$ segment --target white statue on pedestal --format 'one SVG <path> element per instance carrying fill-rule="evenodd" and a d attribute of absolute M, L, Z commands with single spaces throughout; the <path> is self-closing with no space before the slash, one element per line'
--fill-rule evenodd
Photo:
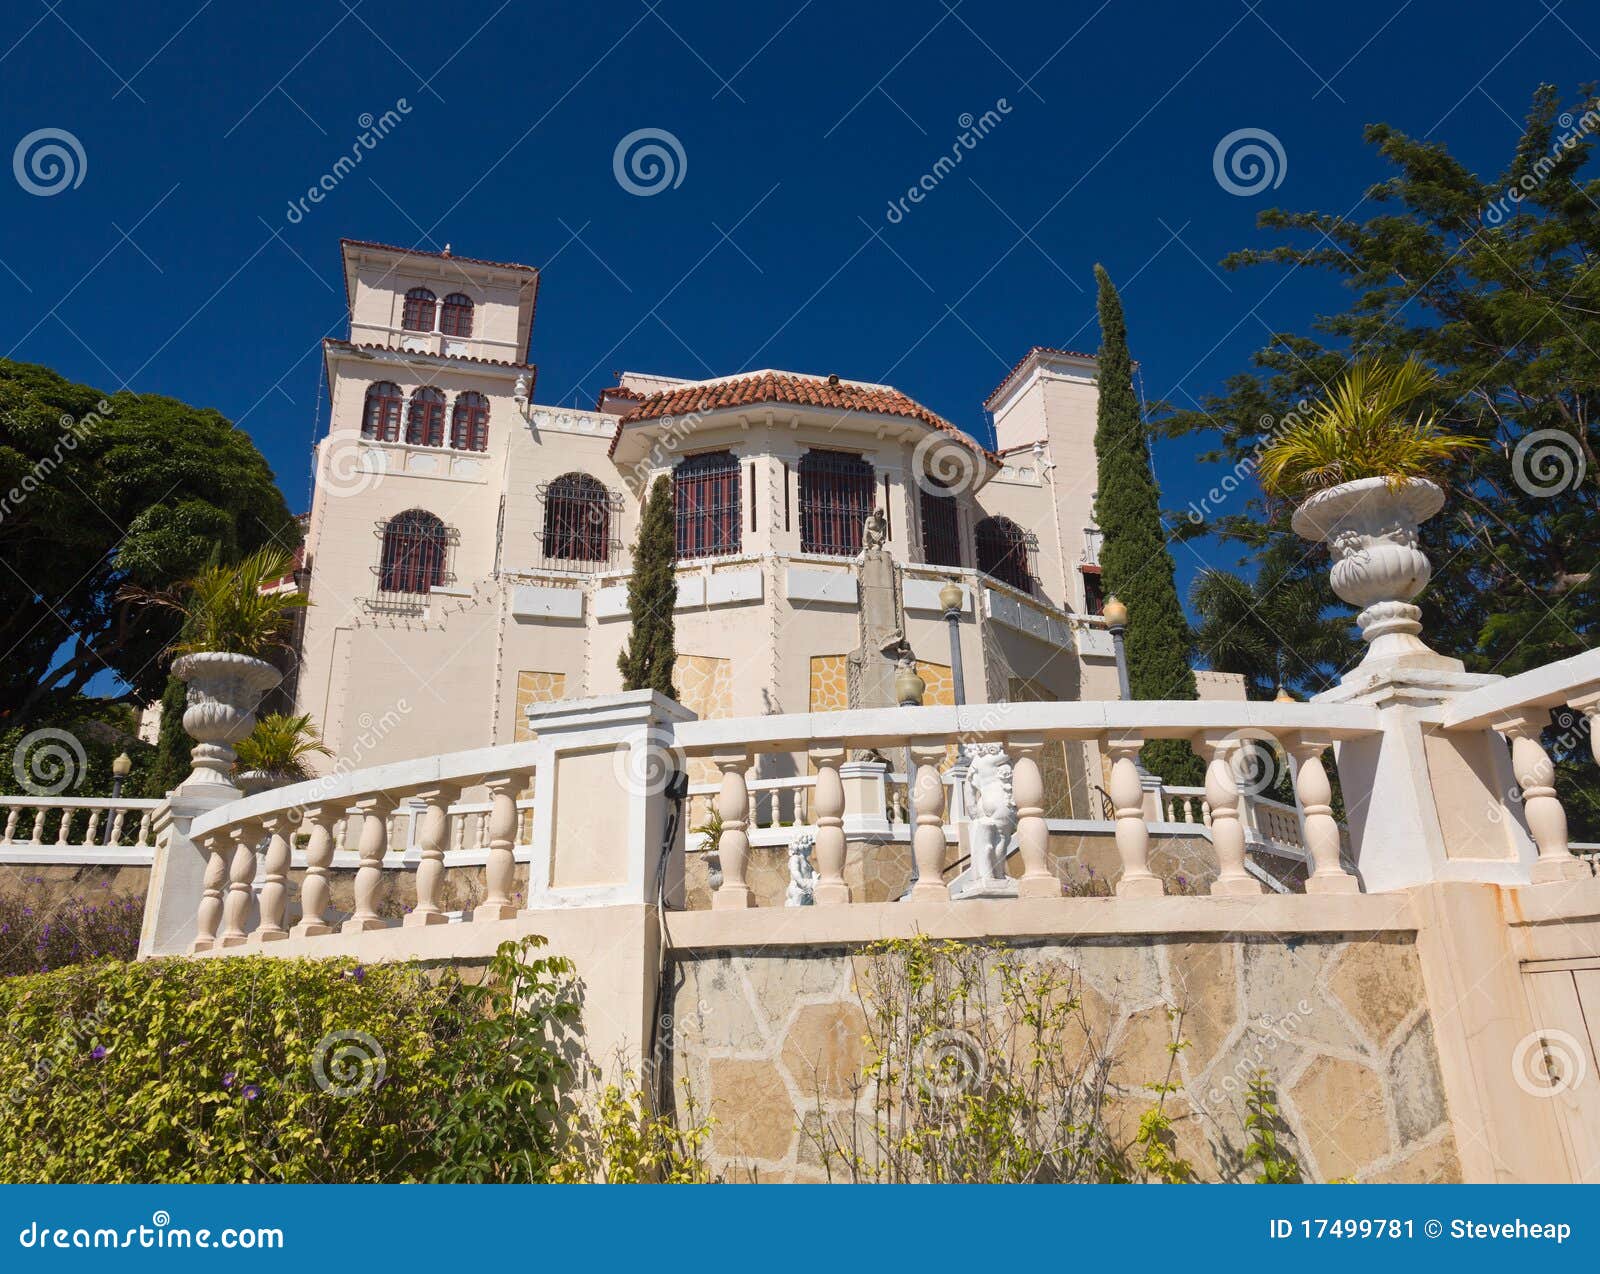
<path fill-rule="evenodd" d="M 1006 874 L 1005 862 L 1010 841 L 1017 827 L 1017 812 L 1013 794 L 1013 767 L 1000 744 L 979 744 L 969 750 L 968 790 L 970 874 L 963 897 L 976 892 L 999 893 L 1015 889 Z"/>
<path fill-rule="evenodd" d="M 790 882 L 786 890 L 785 905 L 789 907 L 814 905 L 814 892 L 817 875 L 810 856 L 815 843 L 814 835 L 807 831 L 798 833 L 789 846 L 789 861 Z"/>

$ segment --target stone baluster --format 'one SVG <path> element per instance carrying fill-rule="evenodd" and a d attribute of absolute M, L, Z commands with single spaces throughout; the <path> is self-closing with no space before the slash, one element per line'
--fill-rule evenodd
<path fill-rule="evenodd" d="M 514 919 L 518 909 L 512 897 L 515 881 L 515 861 L 514 850 L 518 828 L 517 793 L 524 785 L 524 775 L 509 772 L 487 776 L 483 781 L 490 794 L 490 809 L 487 815 L 487 835 L 488 858 L 485 870 L 486 897 L 472 911 L 472 921 Z"/>
<path fill-rule="evenodd" d="M 224 947 L 241 945 L 247 941 L 249 916 L 256 870 L 256 844 L 259 838 L 257 825 L 247 822 L 233 827 L 228 834 L 233 844 L 228 867 L 228 885 L 224 902 L 223 927 L 217 944 Z"/>
<path fill-rule="evenodd" d="M 1600 765 L 1600 692 L 1575 698 L 1569 702 L 1569 707 L 1586 716 L 1589 728 L 1589 740 L 1591 753 L 1596 763 Z"/>
<path fill-rule="evenodd" d="M 1012 758 L 1013 776 L 1013 795 L 1018 821 L 1017 834 L 1024 872 L 1018 883 L 1018 895 L 1022 898 L 1058 898 L 1062 896 L 1062 886 L 1051 865 L 1049 854 L 1049 836 L 1044 807 L 1045 793 L 1041 762 L 1046 742 L 1042 736 L 1014 735 L 1007 741 L 1007 750 Z"/>
<path fill-rule="evenodd" d="M 404 918 L 404 927 L 419 927 L 447 923 L 448 918 L 440 904 L 446 847 L 449 839 L 449 806 L 460 793 L 455 787 L 435 786 L 415 793 L 426 805 L 419 822 L 417 840 L 421 857 L 415 875 L 416 899 L 414 909 Z"/>
<path fill-rule="evenodd" d="M 41 845 L 42 841 L 47 809 L 40 807 L 33 810 L 34 819 L 32 825 L 30 843 L 35 846 Z"/>
<path fill-rule="evenodd" d="M 1495 728 L 1510 739 L 1512 768 L 1523 797 L 1524 814 L 1530 835 L 1538 849 L 1538 859 L 1533 863 L 1531 878 L 1534 884 L 1591 878 L 1587 864 L 1571 855 L 1568 840 L 1567 817 L 1554 788 L 1554 766 L 1542 745 L 1540 735 L 1548 720 L 1548 709 L 1530 709 L 1496 723 Z"/>
<path fill-rule="evenodd" d="M 286 939 L 289 935 L 284 923 L 287 899 L 287 886 L 291 855 L 291 840 L 299 818 L 287 811 L 268 817 L 262 821 L 269 838 L 262 862 L 261 888 L 259 892 L 260 924 L 255 935 L 257 942 L 272 942 Z"/>
<path fill-rule="evenodd" d="M 1260 895 L 1263 891 L 1261 883 L 1245 870 L 1245 831 L 1240 819 L 1240 793 L 1234 769 L 1233 755 L 1242 745 L 1237 735 L 1196 735 L 1195 743 L 1208 757 L 1205 781 L 1206 798 L 1210 806 L 1213 845 L 1219 859 L 1220 875 L 1211 885 L 1212 895 L 1233 896 Z"/>
<path fill-rule="evenodd" d="M 355 802 L 353 807 L 362 818 L 358 846 L 359 862 L 354 882 L 354 912 L 340 927 L 340 933 L 350 932 L 359 933 L 387 927 L 386 921 L 377 913 L 383 879 L 383 863 L 387 850 L 389 816 L 393 806 L 393 798 L 385 794 L 377 794 Z"/>
<path fill-rule="evenodd" d="M 295 937 L 319 936 L 333 932 L 328 917 L 330 898 L 329 870 L 334 854 L 333 826 L 339 818 L 339 812 L 334 806 L 311 806 L 303 811 L 303 822 L 310 827 L 306 851 L 306 871 L 301 886 L 302 918 L 292 931 Z"/>
<path fill-rule="evenodd" d="M 66 846 L 69 842 L 69 828 L 77 811 L 70 809 L 61 809 L 61 814 L 56 842 L 57 846 Z"/>
<path fill-rule="evenodd" d="M 141 815 L 138 831 L 134 844 L 139 847 L 147 847 L 151 845 L 150 839 L 153 817 L 153 810 L 144 810 Z"/>
<path fill-rule="evenodd" d="M 1332 789 L 1322 756 L 1332 744 L 1331 738 L 1302 734 L 1289 740 L 1288 750 L 1295 761 L 1295 790 L 1302 809 L 1302 837 L 1311 857 L 1314 870 L 1306 882 L 1306 893 L 1359 893 L 1359 882 L 1355 876 L 1345 871 L 1341 863 L 1341 834 L 1331 806 Z"/>
<path fill-rule="evenodd" d="M 1115 821 L 1115 842 L 1123 870 L 1114 889 L 1119 897 L 1149 897 L 1164 895 L 1164 883 L 1150 871 L 1148 864 L 1150 836 L 1145 814 L 1143 781 L 1138 766 L 1138 756 L 1143 743 L 1142 738 L 1127 736 L 1108 740 L 1107 749 L 1112 759 L 1108 793 L 1112 802 Z"/>
<path fill-rule="evenodd" d="M 128 811 L 124 809 L 117 809 L 114 814 L 107 844 L 118 845 L 124 833 L 126 818 Z"/>
<path fill-rule="evenodd" d="M 745 751 L 716 753 L 710 758 L 722 774 L 721 785 L 715 802 L 722 828 L 717 850 L 724 881 L 712 899 L 713 909 L 742 909 L 754 906 L 754 898 L 746 879 L 749 844 L 747 832 L 749 797 L 746 779 L 749 757 Z"/>
<path fill-rule="evenodd" d="M 839 770 L 847 755 L 842 745 L 831 743 L 815 746 L 809 752 L 816 770 L 815 799 L 817 828 L 815 850 L 817 877 L 813 892 L 814 905 L 821 906 L 849 904 L 852 900 L 851 890 L 843 878 L 848 853 L 844 829 L 845 793 Z"/>
<path fill-rule="evenodd" d="M 13 843 L 15 831 L 20 813 L 19 807 L 10 807 L 6 820 L 3 839 L 5 843 Z"/>
<path fill-rule="evenodd" d="M 196 937 L 190 949 L 195 952 L 209 951 L 216 945 L 217 935 L 223 912 L 223 895 L 228 876 L 227 838 L 218 832 L 204 837 L 203 843 L 207 856 L 196 920 Z"/>
<path fill-rule="evenodd" d="M 97 845 L 99 843 L 97 839 L 102 811 L 97 808 L 90 811 L 88 824 L 84 835 L 83 844 L 89 846 Z"/>
<path fill-rule="evenodd" d="M 944 830 L 944 785 L 937 765 L 946 757 L 946 747 L 944 739 L 919 738 L 911 740 L 910 755 L 916 771 L 910 788 L 915 820 L 912 847 L 918 877 L 909 894 L 909 901 L 949 903 L 950 899 L 949 886 L 943 879 L 946 854 L 946 842 Z"/>

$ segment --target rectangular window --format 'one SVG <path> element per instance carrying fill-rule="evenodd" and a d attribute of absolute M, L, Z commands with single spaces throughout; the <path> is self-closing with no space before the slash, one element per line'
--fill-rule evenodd
<path fill-rule="evenodd" d="M 740 469 L 731 452 L 715 452 L 688 457 L 677 465 L 674 471 L 674 490 L 677 554 L 681 560 L 735 554 L 741 548 Z"/>
<path fill-rule="evenodd" d="M 925 562 L 934 565 L 958 567 L 963 565 L 961 557 L 957 502 L 954 496 L 933 494 L 925 490 L 920 497 L 921 524 Z"/>
<path fill-rule="evenodd" d="M 801 525 L 801 548 L 803 552 L 835 556 L 853 556 L 860 552 L 864 523 L 872 509 L 874 477 L 871 465 L 860 456 L 831 450 L 812 450 L 801 460 L 799 505 Z"/>

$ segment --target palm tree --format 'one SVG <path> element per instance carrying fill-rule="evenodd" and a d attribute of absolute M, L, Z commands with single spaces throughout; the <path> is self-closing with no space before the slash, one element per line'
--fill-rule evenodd
<path fill-rule="evenodd" d="M 1322 489 L 1365 478 L 1384 478 L 1397 487 L 1411 479 L 1436 477 L 1447 462 L 1463 451 L 1485 448 L 1479 438 L 1440 431 L 1438 410 L 1421 404 L 1435 391 L 1439 380 L 1431 368 L 1414 357 L 1398 364 L 1363 359 L 1353 364 L 1309 413 L 1278 434 L 1259 456 L 1259 475 L 1268 493 L 1297 500 Z"/>
<path fill-rule="evenodd" d="M 1329 685 L 1335 672 L 1353 662 L 1358 654 L 1347 616 L 1326 614 L 1333 602 L 1324 576 L 1308 560 L 1281 560 L 1287 553 L 1269 553 L 1254 581 L 1213 568 L 1200 573 L 1191 588 L 1190 604 L 1201 619 L 1195 633 L 1197 649 L 1213 669 L 1245 675 L 1252 699 L 1269 699 L 1280 686 L 1311 694 Z"/>
<path fill-rule="evenodd" d="M 295 716 L 279 713 L 271 713 L 259 717 L 250 735 L 236 745 L 236 771 L 267 774 L 278 780 L 297 782 L 313 777 L 305 761 L 312 755 L 332 756 L 332 752 L 324 743 L 309 714 Z"/>

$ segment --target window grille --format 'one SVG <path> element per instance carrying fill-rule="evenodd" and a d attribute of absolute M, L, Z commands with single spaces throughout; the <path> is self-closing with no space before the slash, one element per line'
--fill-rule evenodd
<path fill-rule="evenodd" d="M 741 545 L 741 483 L 738 463 L 730 452 L 715 452 L 688 457 L 677 465 L 674 471 L 674 498 L 677 555 L 681 560 L 739 553 Z"/>
<path fill-rule="evenodd" d="M 421 509 L 410 509 L 377 524 L 380 541 L 379 561 L 374 570 L 378 580 L 373 605 L 381 609 L 420 609 L 429 591 L 453 581 L 449 568 L 450 549 L 458 541 L 457 533 L 434 515 Z"/>
<path fill-rule="evenodd" d="M 860 457 L 849 453 L 825 450 L 811 450 L 800 461 L 799 496 L 802 552 L 835 556 L 853 556 L 860 552 L 863 526 L 872 509 L 874 490 L 874 475 L 871 465 Z"/>
<path fill-rule="evenodd" d="M 1034 586 L 1034 562 L 1037 552 L 1037 538 L 1006 517 L 991 517 L 979 522 L 974 531 L 978 570 L 1025 593 L 1032 593 Z"/>
<path fill-rule="evenodd" d="M 920 495 L 921 523 L 925 563 L 935 565 L 957 567 L 962 566 L 957 501 L 953 495 L 935 493 L 925 489 Z"/>
<path fill-rule="evenodd" d="M 541 547 L 541 566 L 553 569 L 592 569 L 597 566 L 615 566 L 620 542 L 611 537 L 615 521 L 621 510 L 621 496 L 608 490 L 599 480 L 587 474 L 569 473 L 538 487 L 538 497 L 544 506 L 543 529 L 539 536 Z"/>

